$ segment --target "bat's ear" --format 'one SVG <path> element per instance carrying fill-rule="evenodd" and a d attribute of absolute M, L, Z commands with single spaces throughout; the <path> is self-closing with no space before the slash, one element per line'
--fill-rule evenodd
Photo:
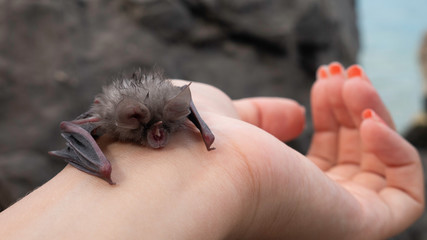
<path fill-rule="evenodd" d="M 189 89 L 190 84 L 187 85 L 183 87 L 182 86 L 182 91 L 176 96 L 168 101 L 165 106 L 163 110 L 163 115 L 164 119 L 170 121 L 174 121 L 187 117 L 190 113 L 190 108 L 191 96 L 190 87 Z"/>
<path fill-rule="evenodd" d="M 116 126 L 123 128 L 130 129 L 135 129 L 139 128 L 141 124 L 145 124 L 149 122 L 151 115 L 148 109 L 144 104 L 139 102 L 135 99 L 129 98 L 124 98 L 117 106 L 115 113 L 115 122 Z"/>

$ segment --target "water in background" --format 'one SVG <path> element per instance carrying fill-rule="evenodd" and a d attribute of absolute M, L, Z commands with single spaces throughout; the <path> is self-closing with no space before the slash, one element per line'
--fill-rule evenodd
<path fill-rule="evenodd" d="M 409 1 L 401 0 L 357 0 L 358 17 L 361 41 L 361 52 L 359 58 L 359 62 L 364 68 L 374 85 L 378 90 L 385 103 L 390 110 L 399 132 L 404 132 L 410 124 L 414 116 L 419 112 L 422 107 L 422 76 L 418 61 L 419 55 L 419 51 L 424 33 L 427 32 L 427 0 L 413 0 Z"/>

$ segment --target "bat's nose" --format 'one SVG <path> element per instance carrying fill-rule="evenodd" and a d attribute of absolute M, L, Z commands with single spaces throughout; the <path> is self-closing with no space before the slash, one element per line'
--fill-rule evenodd
<path fill-rule="evenodd" d="M 149 145 L 153 148 L 161 148 L 165 146 L 168 140 L 168 133 L 165 129 L 162 121 L 159 121 L 157 122 L 151 126 L 148 132 L 147 139 Z"/>
<path fill-rule="evenodd" d="M 154 129 L 153 130 L 153 137 L 157 140 L 161 138 L 163 134 L 164 130 L 162 126 L 163 124 L 163 122 L 161 121 L 159 121 L 153 125 Z"/>

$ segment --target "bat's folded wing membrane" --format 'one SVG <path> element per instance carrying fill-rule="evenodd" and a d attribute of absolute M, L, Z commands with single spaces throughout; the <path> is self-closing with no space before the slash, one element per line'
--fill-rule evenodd
<path fill-rule="evenodd" d="M 190 106 L 190 114 L 188 115 L 188 119 L 193 122 L 193 123 L 200 131 L 204 142 L 208 151 L 216 149 L 213 147 L 211 147 L 215 139 L 215 137 L 208 126 L 201 117 L 198 112 L 192 100 L 191 99 Z"/>
<path fill-rule="evenodd" d="M 50 154 L 64 159 L 73 166 L 82 171 L 101 178 L 111 184 L 115 184 L 111 179 L 111 164 L 106 158 L 90 133 L 94 128 L 92 123 L 87 123 L 80 125 L 78 125 L 72 122 L 67 122 L 65 121 L 61 123 L 62 135 L 67 142 L 67 147 L 61 150 L 49 152 Z"/>

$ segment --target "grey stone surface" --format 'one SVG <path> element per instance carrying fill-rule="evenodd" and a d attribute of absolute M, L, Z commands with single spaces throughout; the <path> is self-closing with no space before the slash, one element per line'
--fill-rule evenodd
<path fill-rule="evenodd" d="M 46 154 L 48 150 L 63 148 L 64 142 L 59 135 L 59 121 L 72 119 L 87 109 L 101 85 L 122 73 L 128 73 L 139 67 L 150 68 L 154 65 L 163 68 L 169 77 L 205 82 L 218 87 L 234 98 L 263 95 L 290 97 L 309 107 L 309 92 L 317 66 L 337 60 L 347 65 L 355 62 L 358 49 L 358 34 L 356 25 L 354 0 L 196 0 L 70 0 L 66 1 L 50 0 L 0 0 L 0 110 L 0 190 L 2 194 L 1 205 L 5 207 L 55 175 L 64 165 Z M 306 133 L 292 145 L 302 151 L 306 150 L 311 130 L 308 126 Z"/>
<path fill-rule="evenodd" d="M 389 239 L 391 240 L 426 240 L 427 238 L 427 213 L 425 210 L 423 214 L 409 229 L 408 229 L 404 232 L 392 238 Z M 422 160 L 424 171 L 425 173 L 427 169 L 427 149 L 420 149 L 419 152 Z M 424 181 L 424 185 L 427 186 L 427 180 L 425 177 Z M 425 196 L 427 197 L 427 192 L 424 192 Z"/>
<path fill-rule="evenodd" d="M 0 207 L 4 208 L 18 199 L 21 198 L 27 194 L 33 189 L 41 185 L 48 179 L 52 177 L 52 173 L 57 172 L 60 167 L 63 166 L 62 162 L 52 162 L 47 159 L 45 152 L 40 153 L 40 152 L 28 150 L 21 150 L 7 153 L 0 155 Z"/>
<path fill-rule="evenodd" d="M 424 77 L 423 86 L 423 108 L 421 112 L 415 116 L 412 124 L 408 130 L 404 133 L 404 137 L 419 150 L 420 155 L 423 163 L 424 173 L 426 172 L 427 168 L 426 163 L 427 165 L 427 33 L 425 33 L 423 41 L 419 53 L 420 66 Z M 391 239 L 394 240 L 411 240 L 415 239 L 419 240 L 423 240 L 427 239 L 427 212 L 425 211 L 421 218 L 406 231 L 398 236 Z M 427 186 L 427 179 L 424 175 L 424 185 Z"/>

